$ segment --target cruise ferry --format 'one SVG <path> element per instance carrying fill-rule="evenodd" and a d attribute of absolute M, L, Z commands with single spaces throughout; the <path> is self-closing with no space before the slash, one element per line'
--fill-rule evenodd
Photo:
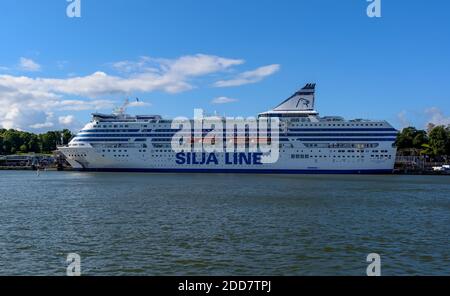
<path fill-rule="evenodd" d="M 180 132 L 180 128 L 173 128 L 173 121 L 165 119 L 158 115 L 132 116 L 126 114 L 123 107 L 110 114 L 92 114 L 92 119 L 66 146 L 58 148 L 66 157 L 71 166 L 75 169 L 86 171 L 163 172 L 216 173 L 252 173 L 275 174 L 389 174 L 393 172 L 396 155 L 395 141 L 398 131 L 386 121 L 367 120 L 359 119 L 349 120 L 336 116 L 321 117 L 315 109 L 315 84 L 309 83 L 272 110 L 259 114 L 258 118 L 267 120 L 275 118 L 280 122 L 277 146 L 279 154 L 276 162 L 266 163 L 261 161 L 261 152 L 223 152 L 213 153 L 176 151 L 171 143 L 174 136 Z M 241 131 L 244 136 L 244 146 L 249 144 L 249 130 Z M 240 131 L 236 130 L 223 133 L 233 133 L 232 139 L 239 142 L 238 135 Z M 212 130 L 202 129 L 202 138 Z M 192 129 L 192 139 L 198 138 Z M 271 142 L 270 131 L 266 141 Z M 227 141 L 225 145 L 237 145 Z"/>

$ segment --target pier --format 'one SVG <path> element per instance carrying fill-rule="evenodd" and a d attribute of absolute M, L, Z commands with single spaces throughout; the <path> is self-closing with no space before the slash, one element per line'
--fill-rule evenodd
<path fill-rule="evenodd" d="M 450 175 L 450 171 L 443 170 L 436 170 L 435 168 L 443 167 L 449 164 L 445 162 L 436 162 L 430 161 L 428 157 L 424 156 L 397 156 L 395 165 L 394 174 L 419 175 Z"/>
<path fill-rule="evenodd" d="M 12 155 L 0 156 L 0 170 L 43 170 L 41 169 L 50 170 L 71 170 L 70 166 L 65 159 L 65 158 L 59 151 L 55 151 L 53 155 L 39 154 L 30 154 Z"/>

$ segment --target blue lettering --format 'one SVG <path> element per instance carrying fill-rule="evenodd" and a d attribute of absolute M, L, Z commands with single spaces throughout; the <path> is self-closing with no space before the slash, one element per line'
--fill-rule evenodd
<path fill-rule="evenodd" d="M 220 164 L 219 163 L 217 158 L 215 154 L 213 153 L 209 155 L 208 159 L 206 164 L 208 165 L 213 162 L 216 165 Z"/>
<path fill-rule="evenodd" d="M 183 153 L 177 153 L 176 156 L 176 163 L 180 165 L 185 164 L 186 160 L 185 158 L 185 154 Z"/>
<path fill-rule="evenodd" d="M 239 155 L 239 164 L 241 165 L 245 163 L 245 164 L 250 165 L 251 163 L 251 154 L 241 153 Z"/>
<path fill-rule="evenodd" d="M 201 153 L 201 156 L 191 152 L 189 153 L 176 153 L 176 164 L 181 165 L 192 165 L 190 164 L 199 165 L 219 165 L 219 161 L 217 155 L 214 153 L 206 154 L 208 153 Z M 224 153 L 224 159 L 225 165 L 262 165 L 262 159 L 263 153 Z"/>
<path fill-rule="evenodd" d="M 196 153 L 192 153 L 192 164 L 196 165 L 200 164 L 197 160 L 197 155 Z"/>
<path fill-rule="evenodd" d="M 233 164 L 230 159 L 230 155 L 231 154 L 227 153 L 225 155 L 225 164 L 227 165 L 231 165 Z"/>
<path fill-rule="evenodd" d="M 253 156 L 253 164 L 258 165 L 262 165 L 262 153 L 254 153 Z"/>

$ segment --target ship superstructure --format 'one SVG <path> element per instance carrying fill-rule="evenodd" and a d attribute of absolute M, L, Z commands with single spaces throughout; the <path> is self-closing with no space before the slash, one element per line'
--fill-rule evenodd
<path fill-rule="evenodd" d="M 126 114 L 124 108 L 120 108 L 112 114 L 104 114 L 94 113 L 90 122 L 71 141 L 68 146 L 59 148 L 66 157 L 71 166 L 77 169 L 89 171 L 109 171 L 223 173 L 271 173 L 292 174 L 337 173 L 359 174 L 392 173 L 396 154 L 395 140 L 398 132 L 387 121 L 365 120 L 347 120 L 338 116 L 320 117 L 315 108 L 315 84 L 308 84 L 272 110 L 259 114 L 260 119 L 278 118 L 280 123 L 279 136 L 279 156 L 276 162 L 262 164 L 259 153 L 204 153 L 177 151 L 173 150 L 172 139 L 181 129 L 173 129 L 172 120 L 165 119 L 158 115 L 132 116 Z M 206 129 L 201 132 L 204 137 L 210 130 Z M 243 139 L 248 145 L 249 139 Z"/>

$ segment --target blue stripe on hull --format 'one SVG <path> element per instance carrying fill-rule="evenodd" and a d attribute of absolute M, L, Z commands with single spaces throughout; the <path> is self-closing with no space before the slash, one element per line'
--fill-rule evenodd
<path fill-rule="evenodd" d="M 372 170 L 284 170 L 262 169 L 258 170 L 252 169 L 156 169 L 141 169 L 137 168 L 123 169 L 113 169 L 104 168 L 100 169 L 79 169 L 79 171 L 98 172 L 131 172 L 154 173 L 210 173 L 223 174 L 227 173 L 236 174 L 364 174 L 368 175 L 372 174 L 392 174 L 393 170 L 386 169 Z"/>

